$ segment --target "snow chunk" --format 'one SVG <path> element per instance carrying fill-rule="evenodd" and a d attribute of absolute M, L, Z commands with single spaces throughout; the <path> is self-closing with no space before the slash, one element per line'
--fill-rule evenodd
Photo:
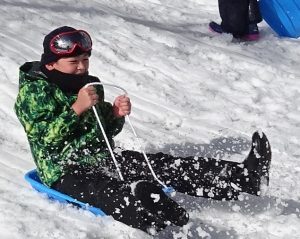
<path fill-rule="evenodd" d="M 153 200 L 156 204 L 160 199 L 160 195 L 159 194 L 155 194 L 153 193 L 149 196 L 155 200 Z"/>

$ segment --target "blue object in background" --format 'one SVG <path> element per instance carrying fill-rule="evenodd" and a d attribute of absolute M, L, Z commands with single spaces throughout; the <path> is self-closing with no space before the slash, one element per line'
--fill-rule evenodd
<path fill-rule="evenodd" d="M 300 0 L 259 0 L 260 9 L 261 13 L 264 19 L 276 33 L 280 36 L 286 37 L 297 38 L 300 36 Z"/>

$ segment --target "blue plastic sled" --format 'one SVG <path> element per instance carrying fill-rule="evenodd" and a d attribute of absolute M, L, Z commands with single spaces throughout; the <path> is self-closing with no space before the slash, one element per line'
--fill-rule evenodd
<path fill-rule="evenodd" d="M 25 180 L 29 182 L 33 188 L 39 192 L 44 193 L 52 200 L 56 200 L 62 203 L 69 203 L 76 206 L 77 207 L 87 210 L 98 216 L 106 216 L 107 214 L 103 212 L 100 208 L 98 208 L 91 206 L 86 203 L 77 200 L 65 194 L 59 192 L 46 186 L 41 182 L 36 170 L 34 169 L 25 174 Z M 162 190 L 168 195 L 174 191 L 175 190 L 171 187 L 167 187 Z"/>
<path fill-rule="evenodd" d="M 65 194 L 59 192 L 46 186 L 41 182 L 36 170 L 32 170 L 25 174 L 25 179 L 30 183 L 33 188 L 39 192 L 44 193 L 51 199 L 56 200 L 62 203 L 69 203 L 76 206 L 77 207 L 87 210 L 98 216 L 104 216 L 108 215 L 101 210 L 101 209 L 94 207 L 90 206 L 87 204 L 77 200 Z"/>
<path fill-rule="evenodd" d="M 286 37 L 297 38 L 300 36 L 300 0 L 259 0 L 260 9 L 261 13 L 264 19 L 273 30 L 280 36 Z"/>

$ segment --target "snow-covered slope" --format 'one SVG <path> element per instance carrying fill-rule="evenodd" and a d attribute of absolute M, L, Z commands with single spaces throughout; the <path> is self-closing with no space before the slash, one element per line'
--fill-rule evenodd
<path fill-rule="evenodd" d="M 132 229 L 110 218 L 97 218 L 88 212 L 52 202 L 31 189 L 23 178 L 24 173 L 35 167 L 30 152 L 26 137 L 13 111 L 13 107 L 18 88 L 18 67 L 26 61 L 40 60 L 44 35 L 58 26 L 67 25 L 87 30 L 94 40 L 90 72 L 100 77 L 103 82 L 117 84 L 127 90 L 133 103 L 132 122 L 148 152 L 162 151 L 178 155 L 210 155 L 231 160 L 243 160 L 248 149 L 252 132 L 260 127 L 267 135 L 273 148 L 273 157 L 269 192 L 262 198 L 245 195 L 238 202 L 221 202 L 179 195 L 175 196 L 188 209 L 191 218 L 189 224 L 183 228 L 169 228 L 155 237 L 160 238 L 300 238 L 300 187 L 298 183 L 300 175 L 300 70 L 299 66 L 300 52 L 299 40 L 278 38 L 264 22 L 260 24 L 261 40 L 256 43 L 233 43 L 230 35 L 215 35 L 209 31 L 207 25 L 210 20 L 219 20 L 217 1 L 205 0 L 119 0 L 61 1 L 23 0 L 1 0 L 0 5 L 0 116 L 0 238 L 140 238 L 148 236 L 138 230 Z M 136 143 L 128 125 L 115 140 L 119 146 L 134 150 Z M 121 92 L 108 87 L 106 93 L 108 101 Z"/>

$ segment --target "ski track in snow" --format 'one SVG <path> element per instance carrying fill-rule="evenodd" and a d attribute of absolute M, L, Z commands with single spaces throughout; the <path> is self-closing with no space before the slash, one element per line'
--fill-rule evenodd
<path fill-rule="evenodd" d="M 300 71 L 299 66 L 300 52 L 299 39 L 278 38 L 264 22 L 260 24 L 262 39 L 256 43 L 234 43 L 229 35 L 215 35 L 206 28 L 210 20 L 219 20 L 217 1 L 175 0 L 115 0 L 67 1 L 17 0 L 2 0 L 0 4 L 0 100 L 1 104 L 0 113 L 0 237 L 5 238 L 152 238 L 109 217 L 100 219 L 88 212 L 50 201 L 30 188 L 23 178 L 24 174 L 34 166 L 26 136 L 12 108 L 18 91 L 18 67 L 26 61 L 40 60 L 44 35 L 58 26 L 67 25 L 88 30 L 94 43 L 90 69 L 91 74 L 97 75 L 103 82 L 116 84 L 126 89 L 133 103 L 132 122 L 137 131 L 143 145 L 149 152 L 161 151 L 181 156 L 196 155 L 211 156 L 240 161 L 248 154 L 252 132 L 260 128 L 266 133 L 271 143 L 273 154 L 269 192 L 263 198 L 243 194 L 238 202 L 221 202 L 177 194 L 174 198 L 187 208 L 191 218 L 189 224 L 181 228 L 169 227 L 154 238 L 228 238 L 300 238 L 300 188 L 298 184 L 300 173 L 299 161 L 300 157 Z M 116 138 L 117 145 L 131 149 L 137 149 L 136 141 L 127 124 L 122 132 Z M 111 101 L 120 91 L 105 86 L 106 99 Z"/>

